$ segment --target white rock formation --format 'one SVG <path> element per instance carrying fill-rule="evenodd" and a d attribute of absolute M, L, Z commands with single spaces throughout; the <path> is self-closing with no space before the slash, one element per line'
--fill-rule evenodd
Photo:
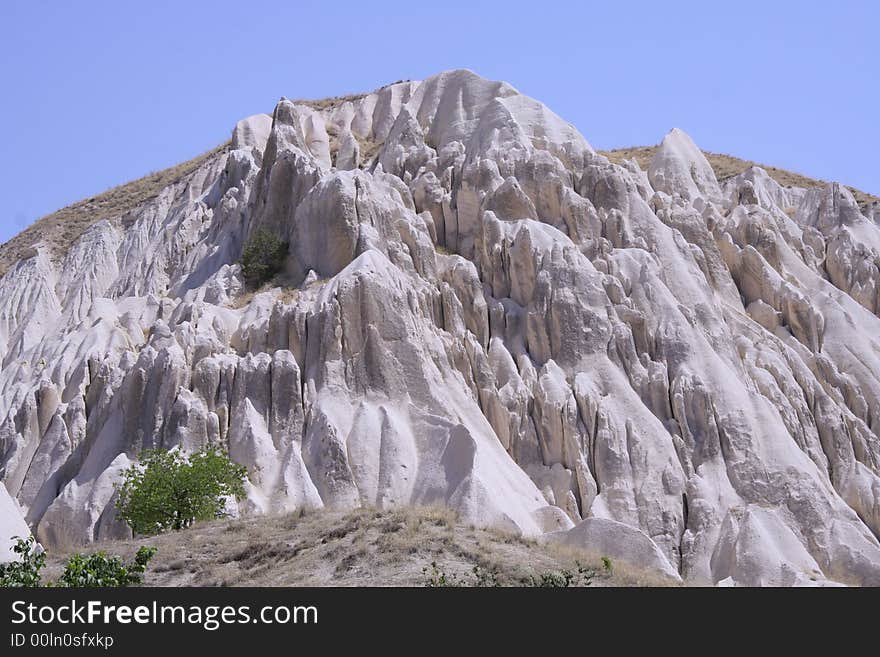
<path fill-rule="evenodd" d="M 681 583 L 681 577 L 675 568 L 671 565 L 661 549 L 646 535 L 636 528 L 618 521 L 597 517 L 592 517 L 584 520 L 574 527 L 566 531 L 553 532 L 547 535 L 548 540 L 584 549 L 593 553 L 594 558 L 604 556 L 611 559 L 612 569 L 615 562 L 623 562 L 632 567 L 642 568 L 672 583 Z"/>
<path fill-rule="evenodd" d="M 13 550 L 16 537 L 25 538 L 31 536 L 30 529 L 21 514 L 17 504 L 9 495 L 4 485 L 0 483 L 0 564 L 18 559 Z"/>
<path fill-rule="evenodd" d="M 0 478 L 44 544 L 73 543 L 126 534 L 114 513 L 113 482 L 145 447 L 223 444 L 250 472 L 242 513 L 276 513 L 302 508 L 445 503 L 475 523 L 500 525 L 532 535 L 567 530 L 567 541 L 691 582 L 743 584 L 880 583 L 880 229 L 841 185 L 809 190 L 781 187 L 758 167 L 720 183 L 700 151 L 681 130 L 668 134 L 646 172 L 612 164 L 557 115 L 505 83 L 489 82 L 468 71 L 450 71 L 421 82 L 403 82 L 320 111 L 282 99 L 272 114 L 247 118 L 235 127 L 231 148 L 125 216 L 92 225 L 57 262 L 40 243 L 0 280 Z M 286 287 L 264 290 L 247 300 L 236 261 L 248 236 L 261 227 L 290 242 Z M 374 154 L 361 144 L 382 144 Z"/>

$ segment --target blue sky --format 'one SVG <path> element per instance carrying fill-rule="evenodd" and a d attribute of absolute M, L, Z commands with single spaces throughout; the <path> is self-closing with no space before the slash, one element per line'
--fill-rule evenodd
<path fill-rule="evenodd" d="M 634 2 L 418 2 L 225 2 L 59 2 L 5 0 L 0 7 L 0 123 L 4 131 L 0 162 L 0 241 L 4 241 L 42 215 L 81 198 L 192 157 L 224 141 L 238 118 L 272 109 L 279 96 L 313 98 L 370 90 L 398 79 L 420 79 L 449 68 L 469 68 L 486 77 L 506 80 L 573 123 L 595 148 L 656 144 L 672 126 L 686 130 L 703 149 L 733 154 L 880 193 L 880 41 L 877 37 L 880 13 L 875 2 Z"/>

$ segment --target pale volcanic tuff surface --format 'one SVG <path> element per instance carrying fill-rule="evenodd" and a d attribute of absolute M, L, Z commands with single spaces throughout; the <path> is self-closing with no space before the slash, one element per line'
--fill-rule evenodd
<path fill-rule="evenodd" d="M 127 537 L 128 529 L 115 516 L 113 483 L 143 448 L 221 444 L 248 469 L 247 498 L 238 504 L 239 514 L 279 514 L 303 509 L 444 505 L 465 521 L 556 541 L 648 568 L 670 581 L 739 585 L 880 584 L 880 209 L 839 184 L 785 188 L 759 166 L 719 181 L 709 161 L 684 132 L 673 129 L 645 162 L 599 155 L 572 125 L 510 85 L 460 70 L 387 86 L 373 93 L 317 103 L 282 100 L 270 115 L 252 116 L 236 124 L 230 145 L 191 163 L 169 184 L 91 222 L 85 206 L 80 235 L 67 246 L 34 231 L 0 280 L 0 518 L 4 535 L 28 525 L 47 547 Z M 262 228 L 290 242 L 285 272 L 255 293 L 245 290 L 237 260 L 249 236 Z"/>

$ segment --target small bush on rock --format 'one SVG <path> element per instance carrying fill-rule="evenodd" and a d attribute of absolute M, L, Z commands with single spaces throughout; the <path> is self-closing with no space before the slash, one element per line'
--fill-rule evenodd
<path fill-rule="evenodd" d="M 247 285 L 252 289 L 256 289 L 273 278 L 281 270 L 288 251 L 288 243 L 266 230 L 256 230 L 245 246 L 240 261 L 243 276 Z"/>

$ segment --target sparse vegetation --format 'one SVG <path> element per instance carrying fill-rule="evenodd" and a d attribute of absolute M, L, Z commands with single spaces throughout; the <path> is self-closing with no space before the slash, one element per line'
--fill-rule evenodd
<path fill-rule="evenodd" d="M 18 556 L 18 560 L 5 564 L 0 564 L 0 587 L 41 587 L 41 573 L 46 561 L 46 556 L 43 550 L 37 548 L 34 537 L 23 538 L 16 536 L 11 538 L 15 541 L 13 552 Z"/>
<path fill-rule="evenodd" d="M 359 147 L 361 168 L 363 168 L 371 163 L 381 149 L 384 143 L 379 141 L 363 137 L 355 133 L 353 133 Z"/>
<path fill-rule="evenodd" d="M 344 95 L 319 99 L 299 99 L 291 101 L 296 104 L 303 105 L 317 111 L 327 111 L 332 110 L 342 105 L 347 102 L 357 102 L 370 94 L 366 93 L 358 93 L 354 94 Z M 374 93 L 380 91 L 385 88 L 410 81 L 406 79 L 401 79 L 379 88 Z"/>
<path fill-rule="evenodd" d="M 253 290 L 268 282 L 281 271 L 288 251 L 288 243 L 269 231 L 262 229 L 258 229 L 253 234 L 245 246 L 240 261 L 245 281 L 249 288 Z"/>
<path fill-rule="evenodd" d="M 383 143 L 370 138 L 364 137 L 355 132 L 351 132 L 358 144 L 359 154 L 359 167 L 362 168 L 369 166 L 382 147 Z M 329 148 L 333 165 L 337 167 L 337 156 L 341 144 L 337 126 L 331 123 L 327 123 L 326 127 L 329 138 Z"/>
<path fill-rule="evenodd" d="M 181 531 L 164 533 L 149 539 L 159 550 L 144 578 L 145 586 L 423 586 L 434 562 L 439 572 L 475 587 L 533 586 L 532 579 L 545 585 L 569 579 L 571 586 L 585 586 L 587 575 L 592 575 L 590 586 L 670 585 L 668 581 L 624 564 L 615 564 L 613 575 L 606 571 L 598 557 L 570 546 L 541 542 L 497 529 L 474 527 L 461 522 L 453 511 L 443 508 L 408 507 L 385 510 L 367 508 L 348 511 L 304 508 L 280 517 L 244 517 L 198 522 Z M 90 548 L 131 559 L 140 545 L 138 540 L 122 540 L 95 545 Z M 65 555 L 50 553 L 46 572 L 58 578 L 64 566 Z"/>
<path fill-rule="evenodd" d="M 361 93 L 314 100 L 300 99 L 292 101 L 296 104 L 303 105 L 317 111 L 329 112 L 348 102 L 354 103 L 366 97 L 367 93 Z M 360 167 L 365 168 L 373 161 L 383 145 L 383 142 L 351 132 L 358 142 L 360 157 Z M 339 140 L 335 125 L 328 123 L 327 127 L 330 143 L 331 158 L 334 163 L 339 146 Z M 409 82 L 411 80 L 399 80 L 376 90 L 377 93 L 388 86 Z"/>
<path fill-rule="evenodd" d="M 552 571 L 541 573 L 536 577 L 530 577 L 528 581 L 524 582 L 527 586 L 548 588 L 575 587 L 579 586 L 584 587 L 592 585 L 596 570 L 585 567 L 578 563 L 575 571 L 568 570 Z"/>
<path fill-rule="evenodd" d="M 425 587 L 451 587 L 466 586 L 467 584 L 464 580 L 460 579 L 456 574 L 449 575 L 440 569 L 435 561 L 431 563 L 430 571 L 427 567 L 423 568 L 423 573 L 425 577 Z"/>
<path fill-rule="evenodd" d="M 56 587 L 122 587 L 140 584 L 149 562 L 156 553 L 156 548 L 141 546 L 130 563 L 126 565 L 119 556 L 108 556 L 102 551 L 87 555 L 77 553 L 68 557 L 61 575 L 57 581 L 51 581 L 45 586 Z M 33 537 L 24 538 L 12 537 L 17 541 L 13 549 L 18 556 L 18 560 L 7 564 L 0 564 L 0 587 L 43 587 L 42 571 L 46 564 L 46 554 L 36 543 Z"/>
<path fill-rule="evenodd" d="M 784 187 L 800 187 L 804 188 L 819 187 L 827 185 L 826 181 L 812 178 L 790 171 L 746 160 L 728 155 L 703 151 L 712 168 L 719 183 L 739 174 L 752 166 L 759 166 L 767 171 L 771 178 Z M 628 159 L 634 159 L 642 170 L 646 170 L 658 146 L 634 147 L 616 149 L 599 152 L 613 162 L 619 164 Z M 880 202 L 880 197 L 867 193 L 852 187 L 847 187 L 863 211 L 873 203 Z"/>
<path fill-rule="evenodd" d="M 577 563 L 575 571 L 564 569 L 556 571 L 546 571 L 509 582 L 510 586 L 542 587 L 540 588 L 583 587 L 591 586 L 597 571 Z M 423 569 L 426 587 L 495 587 L 502 586 L 496 571 L 488 571 L 478 566 L 472 567 L 472 577 L 461 576 L 454 573 L 447 574 L 435 561 Z"/>
<path fill-rule="evenodd" d="M 146 535 L 158 534 L 169 529 L 180 530 L 199 520 L 222 518 L 227 497 L 241 498 L 244 494 L 245 468 L 232 462 L 225 453 L 213 446 L 207 446 L 188 457 L 176 450 L 148 450 L 141 455 L 141 461 L 122 472 L 122 480 L 117 486 L 118 494 L 117 507 L 120 517 L 127 522 L 135 533 Z"/>
<path fill-rule="evenodd" d="M 342 105 L 347 102 L 356 102 L 369 94 L 363 93 L 358 94 L 353 94 L 330 97 L 319 99 L 298 99 L 291 101 L 296 104 L 305 106 L 317 111 L 330 111 Z"/>

